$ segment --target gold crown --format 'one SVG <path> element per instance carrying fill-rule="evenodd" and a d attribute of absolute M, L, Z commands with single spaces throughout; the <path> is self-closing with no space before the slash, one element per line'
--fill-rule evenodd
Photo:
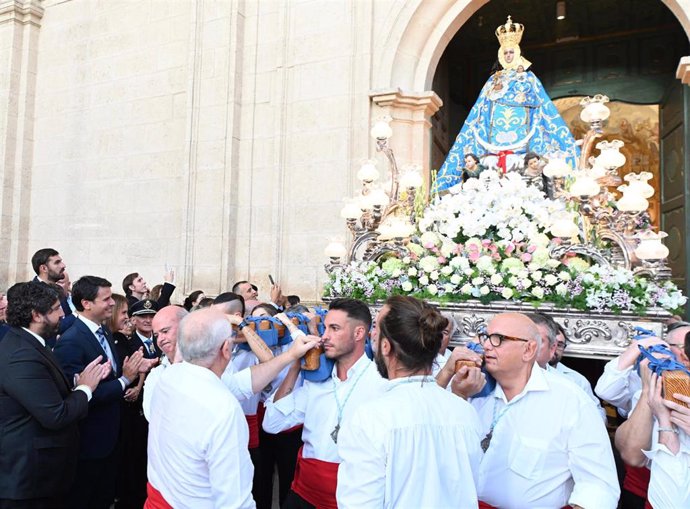
<path fill-rule="evenodd" d="M 508 16 L 507 21 L 505 25 L 501 25 L 496 29 L 495 33 L 501 46 L 506 46 L 519 45 L 524 31 L 524 25 L 517 23 L 513 23 L 510 16 Z"/>

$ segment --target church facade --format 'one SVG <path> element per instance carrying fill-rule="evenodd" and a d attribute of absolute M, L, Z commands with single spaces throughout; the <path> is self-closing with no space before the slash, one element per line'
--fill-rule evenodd
<path fill-rule="evenodd" d="M 227 290 L 234 281 L 247 279 L 259 284 L 261 297 L 268 295 L 270 273 L 287 292 L 315 300 L 325 277 L 323 249 L 331 238 L 350 239 L 340 212 L 343 198 L 356 192 L 356 173 L 362 160 L 375 157 L 375 146 L 369 135 L 370 124 L 384 115 L 393 117 L 391 143 L 400 164 L 420 164 L 428 173 L 432 165 L 432 118 L 444 105 L 433 85 L 437 64 L 452 37 L 487 0 L 348 0 L 0 0 L 0 155 L 2 159 L 0 206 L 0 287 L 31 277 L 30 258 L 35 249 L 54 246 L 61 253 L 74 277 L 90 273 L 107 277 L 117 289 L 125 274 L 137 270 L 155 285 L 167 266 L 177 269 L 178 298 L 198 288 L 211 295 Z M 685 30 L 690 35 L 690 0 L 662 0 Z M 681 57 L 675 74 L 686 93 L 690 78 L 690 56 Z M 686 191 L 689 151 L 687 146 L 679 166 Z M 492 28 L 487 31 L 487 44 L 495 45 Z"/>

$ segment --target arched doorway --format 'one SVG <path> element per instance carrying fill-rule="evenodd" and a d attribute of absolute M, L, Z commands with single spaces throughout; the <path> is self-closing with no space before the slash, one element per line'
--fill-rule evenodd
<path fill-rule="evenodd" d="M 669 103 L 668 115 L 661 115 L 660 135 L 662 147 L 666 142 L 667 155 L 661 154 L 661 165 L 669 167 L 665 174 L 671 179 L 661 186 L 670 191 L 665 209 L 660 211 L 662 229 L 670 233 L 667 243 L 672 250 L 671 265 L 686 293 L 690 293 L 686 253 L 690 248 L 690 239 L 684 234 L 689 224 L 690 198 L 682 191 L 689 186 L 690 150 L 684 119 L 690 109 L 688 88 L 675 77 L 688 81 L 688 38 L 690 31 L 690 6 L 676 0 L 653 2 L 638 0 L 619 2 L 614 0 L 566 1 L 569 10 L 565 17 L 576 22 L 560 26 L 556 25 L 555 2 L 503 0 L 459 0 L 454 3 L 407 1 L 403 10 L 386 28 L 386 39 L 375 49 L 372 100 L 372 118 L 384 111 L 399 121 L 396 136 L 402 151 L 429 170 L 439 167 L 466 114 L 487 77 L 497 49 L 494 31 L 508 13 L 526 26 L 523 48 L 553 98 L 602 93 L 634 103 L 650 104 Z M 470 62 L 459 74 L 470 99 L 453 101 L 449 84 L 444 88 L 443 79 L 450 80 L 450 72 L 443 62 L 444 55 L 459 51 L 455 46 L 459 38 L 466 43 L 460 49 L 460 58 Z M 478 35 L 465 41 L 461 36 L 469 31 Z M 414 108 L 417 114 L 416 121 L 408 112 Z"/>

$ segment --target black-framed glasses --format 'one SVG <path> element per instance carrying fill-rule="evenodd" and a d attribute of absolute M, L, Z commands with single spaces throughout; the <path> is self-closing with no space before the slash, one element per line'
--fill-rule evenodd
<path fill-rule="evenodd" d="M 503 341 L 518 341 L 527 342 L 530 340 L 502 334 L 498 333 L 488 334 L 484 332 L 480 332 L 477 336 L 481 344 L 483 344 L 489 341 L 491 345 L 495 347 L 499 347 Z"/>

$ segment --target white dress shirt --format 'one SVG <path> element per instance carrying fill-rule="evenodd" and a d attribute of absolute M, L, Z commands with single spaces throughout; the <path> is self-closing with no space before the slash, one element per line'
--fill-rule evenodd
<path fill-rule="evenodd" d="M 360 406 L 341 431 L 338 446 L 342 462 L 338 470 L 337 499 L 339 509 L 380 508 L 417 509 L 451 507 L 462 509 L 477 509 L 476 483 L 482 452 L 480 446 L 480 425 L 476 412 L 470 404 L 438 386 L 433 377 L 416 376 L 392 380 L 383 395 Z"/>
<path fill-rule="evenodd" d="M 595 404 L 605 424 L 607 423 L 607 419 L 606 412 L 602 406 L 600 400 L 595 395 L 588 379 L 578 372 L 570 368 L 559 362 L 554 368 L 547 364 L 547 370 L 552 370 L 562 375 L 567 379 L 571 381 L 585 392 Z"/>
<path fill-rule="evenodd" d="M 231 362 L 228 366 L 222 376 L 221 380 L 232 393 L 237 398 L 238 402 L 254 396 L 252 391 L 251 370 L 247 369 L 240 372 L 235 372 Z M 151 419 L 151 402 L 154 391 L 163 373 L 171 364 L 167 356 L 163 356 L 161 363 L 150 371 L 145 380 L 143 388 L 143 398 L 142 405 L 145 418 L 150 421 Z"/>
<path fill-rule="evenodd" d="M 619 358 L 615 358 L 606 364 L 603 373 L 597 382 L 594 390 L 597 396 L 609 403 L 617 408 L 620 415 L 626 418 L 632 408 L 631 404 L 634 393 L 642 388 L 641 380 L 636 370 L 631 366 L 626 369 L 621 370 L 618 366 Z"/>
<path fill-rule="evenodd" d="M 651 451 L 645 451 L 645 455 L 651 460 L 650 470 L 651 474 L 648 492 L 648 500 L 654 509 L 677 509 L 690 507 L 690 438 L 683 430 L 679 429 L 680 449 L 675 456 L 666 446 L 658 443 L 658 430 L 655 422 L 653 437 L 653 445 Z"/>
<path fill-rule="evenodd" d="M 334 365 L 331 378 L 321 383 L 306 382 L 275 403 L 271 397 L 266 403 L 266 411 L 263 422 L 263 429 L 269 433 L 276 433 L 304 423 L 302 438 L 304 443 L 302 454 L 303 458 L 312 458 L 337 464 L 341 461 L 337 445 L 332 439 L 331 434 L 338 423 L 338 407 L 334 391 L 336 389 L 341 406 L 347 397 L 343 407 L 342 420 L 340 424 L 341 430 L 345 428 L 351 415 L 359 406 L 384 392 L 388 382 L 380 376 L 373 362 L 368 359 L 366 355 L 362 355 L 348 371 L 346 381 L 341 381 L 337 376 L 337 364 Z"/>
<path fill-rule="evenodd" d="M 489 397 L 472 399 L 483 427 L 481 436 L 485 436 L 496 419 L 493 437 L 481 463 L 478 488 L 479 499 L 502 509 L 557 509 L 569 504 L 586 508 L 613 509 L 617 506 L 620 491 L 609 437 L 593 402 L 575 385 L 559 376 L 534 366 L 524 390 L 509 402 L 499 384 Z"/>
<path fill-rule="evenodd" d="M 255 508 L 252 496 L 253 466 L 247 449 L 248 435 L 247 424 L 236 398 L 213 372 L 197 365 L 184 362 L 172 365 L 164 370 L 152 395 L 148 445 L 148 479 L 170 505 L 177 508 L 211 509 L 216 508 Z"/>
<path fill-rule="evenodd" d="M 447 348 L 443 354 L 438 353 L 432 365 L 432 376 L 436 376 L 445 365 L 450 356 L 452 352 L 449 350 Z M 450 388 L 450 383 L 449 386 Z"/>
<path fill-rule="evenodd" d="M 245 370 L 249 370 L 252 366 L 260 364 L 256 355 L 252 352 L 237 348 L 236 348 L 233 353 L 231 364 L 230 373 L 239 373 Z M 252 416 L 257 414 L 258 406 L 261 399 L 261 391 L 255 394 L 252 392 L 249 396 L 240 400 L 240 405 L 242 408 L 244 415 Z"/>

